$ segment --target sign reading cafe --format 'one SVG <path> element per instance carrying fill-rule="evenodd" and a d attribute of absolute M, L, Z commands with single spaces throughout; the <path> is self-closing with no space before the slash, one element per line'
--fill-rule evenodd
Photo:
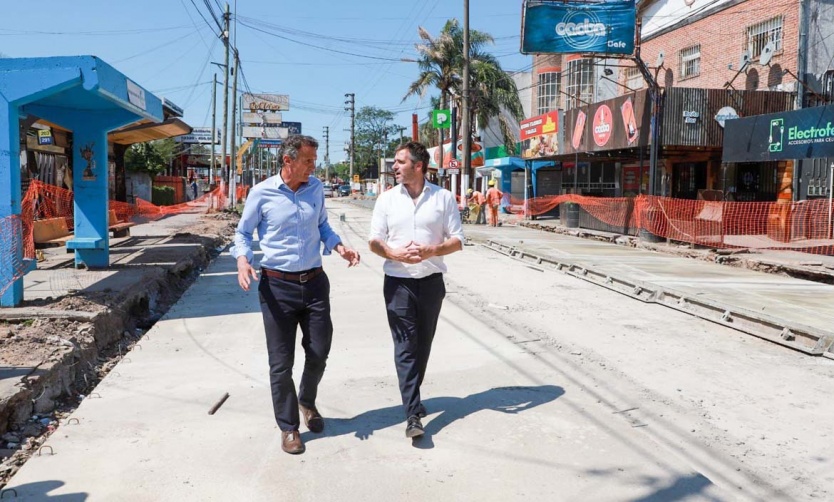
<path fill-rule="evenodd" d="M 571 0 L 525 0 L 522 16 L 522 53 L 589 53 L 632 54 L 634 50 L 636 15 L 635 0 L 602 0 L 594 2 Z"/>
<path fill-rule="evenodd" d="M 257 111 L 289 111 L 289 95 L 267 94 L 258 94 L 244 93 L 242 96 L 242 107 L 244 110 Z"/>

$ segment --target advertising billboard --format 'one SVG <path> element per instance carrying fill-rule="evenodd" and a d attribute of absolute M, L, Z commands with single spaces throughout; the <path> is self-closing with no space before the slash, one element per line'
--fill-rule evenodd
<path fill-rule="evenodd" d="M 834 157 L 834 106 L 822 106 L 781 113 L 761 115 L 725 121 L 725 125 L 723 158 L 723 162 L 747 162 Z"/>
<path fill-rule="evenodd" d="M 440 167 L 446 168 L 450 168 L 450 163 L 453 159 L 451 152 L 451 144 L 450 140 L 445 140 L 443 147 L 443 156 L 442 167 L 440 164 L 440 147 L 432 147 L 427 149 L 430 155 L 429 168 L 436 169 Z M 470 145 L 471 161 L 471 167 L 475 168 L 483 166 L 485 161 L 483 145 L 473 138 Z M 457 145 L 457 152 L 455 159 L 462 165 L 463 142 L 460 140 Z"/>
<path fill-rule="evenodd" d="M 558 140 L 559 122 L 559 111 L 553 111 L 542 115 L 525 120 L 520 123 L 521 157 L 524 159 L 529 159 L 545 157 L 559 154 Z"/>
<path fill-rule="evenodd" d="M 197 144 L 212 144 L 212 127 L 194 127 L 191 134 L 183 135 L 175 137 L 175 141 L 180 143 Z M 214 144 L 219 144 L 221 136 L 221 129 L 216 129 L 215 139 Z"/>
<path fill-rule="evenodd" d="M 290 133 L 286 128 L 276 127 L 244 126 L 242 129 L 242 137 L 249 139 L 261 138 L 266 139 L 286 139 Z"/>
<path fill-rule="evenodd" d="M 580 53 L 633 54 L 634 48 L 636 17 L 635 0 L 604 0 L 596 2 L 569 0 L 565 1 L 539 0 L 527 0 L 524 4 L 522 16 L 521 52 L 525 54 L 544 53 Z"/>
<path fill-rule="evenodd" d="M 244 110 L 257 111 L 285 111 L 289 110 L 289 96 L 276 94 L 261 94 L 243 93 L 242 98 L 242 107 Z"/>
<path fill-rule="evenodd" d="M 564 130 L 560 144 L 561 153 L 575 153 L 623 149 L 647 145 L 649 141 L 650 118 L 649 97 L 646 89 L 580 108 L 568 110 L 564 117 Z"/>

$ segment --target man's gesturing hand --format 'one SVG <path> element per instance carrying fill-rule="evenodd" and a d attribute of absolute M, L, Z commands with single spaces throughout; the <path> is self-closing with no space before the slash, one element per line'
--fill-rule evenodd
<path fill-rule="evenodd" d="M 245 256 L 241 256 L 237 258 L 238 280 L 239 284 L 244 291 L 249 291 L 251 280 L 258 281 L 257 271 L 251 266 Z"/>
<path fill-rule="evenodd" d="M 338 254 L 349 263 L 347 267 L 352 267 L 360 263 L 360 256 L 358 252 L 352 248 L 348 248 L 342 244 L 338 244 L 335 248 Z"/>

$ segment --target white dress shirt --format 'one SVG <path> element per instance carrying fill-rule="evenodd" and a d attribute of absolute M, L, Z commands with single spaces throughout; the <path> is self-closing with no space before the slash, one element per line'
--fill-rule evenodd
<path fill-rule="evenodd" d="M 459 239 L 462 247 L 465 240 L 462 229 L 459 211 L 454 195 L 449 191 L 426 181 L 422 193 L 414 202 L 404 186 L 400 184 L 380 194 L 374 207 L 369 240 L 378 239 L 384 242 L 391 248 L 401 248 L 412 242 L 424 245 L 439 245 L 452 236 Z M 437 273 L 445 273 L 447 269 L 441 256 L 435 256 L 416 264 L 410 264 L 386 259 L 383 270 L 386 275 L 403 278 L 422 278 Z"/>

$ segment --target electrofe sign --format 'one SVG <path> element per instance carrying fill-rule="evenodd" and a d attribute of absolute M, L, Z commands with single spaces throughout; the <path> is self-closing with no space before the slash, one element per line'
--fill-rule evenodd
<path fill-rule="evenodd" d="M 815 107 L 775 114 L 761 115 L 725 121 L 723 162 L 747 162 L 830 157 L 834 157 L 834 106 Z"/>
<path fill-rule="evenodd" d="M 521 52 L 525 54 L 538 53 L 588 53 L 633 54 L 634 48 L 636 17 L 635 0 L 605 0 L 598 2 L 527 0 L 524 5 L 522 17 L 522 43 Z"/>

